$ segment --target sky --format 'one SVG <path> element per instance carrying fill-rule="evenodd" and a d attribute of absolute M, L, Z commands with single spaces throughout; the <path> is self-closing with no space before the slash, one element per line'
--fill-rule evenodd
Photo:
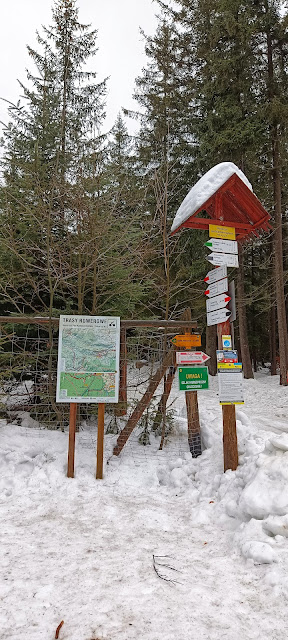
<path fill-rule="evenodd" d="M 132 98 L 135 77 L 139 75 L 145 63 L 144 41 L 139 31 L 140 26 L 147 35 L 152 35 L 156 28 L 155 3 L 151 0 L 78 0 L 79 16 L 80 23 L 91 24 L 92 28 L 98 30 L 98 53 L 89 65 L 91 70 L 97 70 L 99 82 L 109 75 L 105 130 L 111 129 L 121 107 L 137 108 L 137 104 Z M 1 75 L 0 86 L 0 121 L 8 123 L 7 106 L 3 99 L 16 102 L 22 93 L 17 78 L 26 84 L 26 68 L 33 72 L 33 63 L 28 54 L 26 45 L 39 48 L 36 42 L 36 30 L 41 31 L 41 24 L 48 26 L 51 22 L 51 14 L 52 0 L 12 0 L 1 3 L 1 19 L 2 25 L 0 43 Z M 127 123 L 131 134 L 135 129 L 135 122 L 131 119 Z"/>

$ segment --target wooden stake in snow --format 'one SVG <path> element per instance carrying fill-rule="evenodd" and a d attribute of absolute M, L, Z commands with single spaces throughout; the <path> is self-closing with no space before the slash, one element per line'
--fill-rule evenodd
<path fill-rule="evenodd" d="M 69 431 L 68 457 L 67 477 L 74 478 L 74 470 L 75 448 L 75 443 L 76 423 L 77 407 L 77 403 L 70 403 Z"/>
<path fill-rule="evenodd" d="M 104 426 L 105 404 L 100 402 L 98 405 L 98 422 L 97 445 L 97 460 L 96 475 L 96 479 L 103 479 L 103 467 L 104 445 Z"/>

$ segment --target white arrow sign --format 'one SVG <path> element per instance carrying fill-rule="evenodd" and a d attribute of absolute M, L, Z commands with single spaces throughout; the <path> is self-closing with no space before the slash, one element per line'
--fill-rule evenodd
<path fill-rule="evenodd" d="M 205 243 L 205 246 L 209 248 L 213 251 L 220 252 L 225 252 L 230 254 L 234 254 L 238 255 L 238 245 L 237 241 L 225 240 L 215 238 L 211 238 L 210 240 Z"/>
<path fill-rule="evenodd" d="M 207 326 L 211 326 L 217 324 L 223 323 L 227 320 L 228 320 L 231 314 L 231 311 L 227 310 L 226 308 L 222 308 L 215 311 L 209 312 L 207 314 Z"/>
<path fill-rule="evenodd" d="M 214 270 L 210 271 L 209 271 L 204 279 L 204 282 L 208 283 L 209 285 L 222 279 L 227 277 L 227 269 L 226 265 L 224 265 Z"/>
<path fill-rule="evenodd" d="M 226 307 L 226 306 L 231 299 L 229 295 L 227 294 L 221 294 L 210 299 L 206 300 L 206 308 L 207 312 L 210 312 L 215 310 L 218 309 Z"/>
<path fill-rule="evenodd" d="M 224 279 L 214 283 L 214 284 L 209 285 L 209 288 L 205 291 L 205 295 L 209 298 L 211 298 L 220 294 L 228 292 L 228 287 L 229 287 L 227 278 L 224 278 Z"/>
<path fill-rule="evenodd" d="M 176 360 L 177 364 L 201 364 L 205 362 L 210 359 L 210 356 L 201 351 L 187 352 L 176 352 Z"/>
<path fill-rule="evenodd" d="M 206 259 L 214 265 L 216 266 L 219 265 L 225 265 L 229 267 L 238 267 L 239 265 L 238 261 L 238 257 L 237 255 L 221 253 L 211 253 Z"/>

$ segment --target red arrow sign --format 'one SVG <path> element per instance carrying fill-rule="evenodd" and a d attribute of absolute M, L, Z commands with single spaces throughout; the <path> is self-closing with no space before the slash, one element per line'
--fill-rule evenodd
<path fill-rule="evenodd" d="M 177 364 L 202 364 L 211 358 L 210 357 L 210 356 L 201 351 L 197 352 L 198 351 L 191 352 L 185 351 L 187 352 L 176 352 L 176 360 Z"/>

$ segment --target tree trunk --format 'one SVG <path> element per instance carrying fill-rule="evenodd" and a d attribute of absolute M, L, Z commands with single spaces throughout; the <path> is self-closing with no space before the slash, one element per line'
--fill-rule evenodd
<path fill-rule="evenodd" d="M 281 159 L 279 135 L 278 128 L 279 124 L 274 114 L 271 125 L 272 163 L 272 170 L 274 197 L 274 216 L 275 224 L 274 237 L 275 259 L 275 276 L 278 329 L 279 343 L 280 369 L 280 384 L 287 386 L 287 347 L 288 343 L 287 334 L 287 327 L 285 303 L 284 288 L 283 259 L 282 220 L 281 203 L 281 173 L 280 169 Z M 272 103 L 275 97 L 272 36 L 269 24 L 267 30 L 267 54 L 268 76 L 268 84 L 267 88 L 268 100 Z M 269 15 L 269 9 L 268 2 L 265 3 L 266 15 Z"/>
<path fill-rule="evenodd" d="M 241 355 L 243 368 L 244 378 L 249 379 L 254 377 L 251 361 L 249 348 L 247 327 L 246 306 L 245 301 L 244 278 L 243 249 L 242 245 L 239 242 L 239 267 L 237 277 L 237 299 L 238 305 L 239 327 L 239 332 Z"/>

